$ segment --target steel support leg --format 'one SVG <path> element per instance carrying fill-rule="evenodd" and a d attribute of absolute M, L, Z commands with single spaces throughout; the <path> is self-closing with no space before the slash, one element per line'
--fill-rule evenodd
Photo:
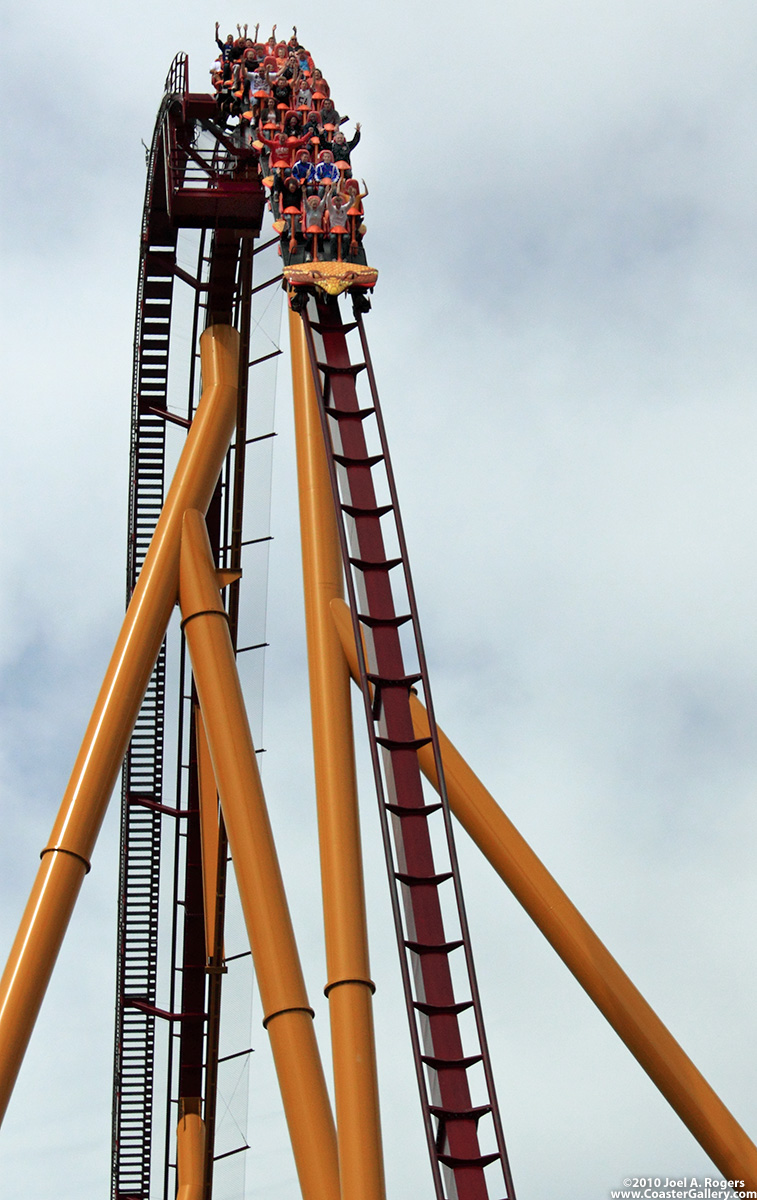
<path fill-rule="evenodd" d="M 205 1189 L 204 1169 L 205 1165 L 205 1125 L 201 1117 L 201 1098 L 183 1099 L 177 1133 L 177 1191 L 176 1200 L 203 1200 Z"/>
<path fill-rule="evenodd" d="M 184 628 L 254 962 L 259 988 L 304 1200 L 335 1200 L 339 1193 L 336 1135 L 309 1005 L 239 681 L 227 616 L 222 604 L 203 514 L 192 510 L 184 515 L 179 592 Z"/>
<path fill-rule="evenodd" d="M 0 986 L 0 1115 L 2 1119 L 89 861 L 178 592 L 182 513 L 188 507 L 206 511 L 234 428 L 238 371 L 238 334 L 229 326 L 208 327 L 201 340 L 203 395 L 190 430 L 81 747 L 16 938 Z"/>
<path fill-rule="evenodd" d="M 372 1009 L 373 986 L 370 977 L 351 708 L 349 674 L 329 606 L 332 599 L 343 596 L 343 573 L 337 527 L 313 380 L 301 317 L 289 312 L 308 655 L 328 980 L 326 990 L 329 1000 L 342 1200 L 383 1200 L 385 1192 Z"/>
<path fill-rule="evenodd" d="M 624 972 L 441 729 L 438 728 L 449 807 L 536 924 L 699 1143 L 726 1178 L 744 1180 L 747 1188 L 757 1190 L 757 1148 Z M 337 600 L 330 605 L 352 676 L 360 684 L 351 618 L 347 606 Z M 415 737 L 424 738 L 430 734 L 425 709 L 416 696 L 410 696 Z M 434 787 L 438 784 L 430 745 L 418 752 L 422 770 Z"/>
<path fill-rule="evenodd" d="M 206 958 L 210 959 L 213 955 L 217 900 L 219 839 L 219 820 L 217 788 L 208 746 L 202 715 L 197 705 L 195 716 L 198 785 L 204 898 L 205 939 Z"/>

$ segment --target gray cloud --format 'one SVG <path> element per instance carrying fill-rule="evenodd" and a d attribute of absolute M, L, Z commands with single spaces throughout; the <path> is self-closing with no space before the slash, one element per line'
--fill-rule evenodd
<path fill-rule="evenodd" d="M 353 4 L 333 5 L 324 28 L 309 30 L 295 9 L 260 13 L 263 24 L 297 22 L 345 111 L 364 124 L 357 172 L 368 181 L 369 255 L 382 272 L 369 330 L 397 471 L 441 723 L 747 1130 L 757 1129 L 753 1066 L 755 762 L 755 447 L 754 8 L 746 4 L 534 4 L 421 9 Z M 175 50 L 189 50 L 193 88 L 201 89 L 213 54 L 211 13 L 195 2 L 178 15 L 169 5 L 99 8 L 79 2 L 65 14 L 53 6 L 5 17 L 6 78 L 14 82 L 29 39 L 42 39 L 55 59 L 50 95 L 28 95 L 2 129 L 5 292 L 2 641 L 4 677 L 2 943 L 9 946 L 121 615 L 131 329 L 144 156 L 165 74 Z M 460 838 L 471 923 L 515 1183 L 521 1196 L 600 1200 L 628 1174 L 711 1174 L 705 1157 L 492 872 Z M 0 1138 L 5 1196 L 94 1198 L 107 1189 L 117 821 L 112 808 Z M 324 1048 L 328 1045 L 317 877 L 289 404 L 282 385 L 278 404 L 264 729 L 266 785 Z M 390 1195 L 403 1199 L 429 1193 L 368 773 L 363 769 L 364 830 Z M 256 1007 L 248 1196 L 290 1197 L 295 1183 Z M 221 24 L 251 16 L 220 6 Z"/>

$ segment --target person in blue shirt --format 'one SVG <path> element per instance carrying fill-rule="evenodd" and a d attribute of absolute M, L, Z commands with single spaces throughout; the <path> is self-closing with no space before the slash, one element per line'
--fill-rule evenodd
<path fill-rule="evenodd" d="M 314 173 L 314 181 L 318 185 L 319 193 L 321 197 L 336 184 L 338 184 L 340 177 L 340 173 L 334 162 L 333 153 L 329 150 L 322 150 L 319 155 L 319 160 Z"/>
<path fill-rule="evenodd" d="M 215 39 L 221 53 L 223 61 L 225 63 L 231 62 L 234 51 L 234 42 L 233 33 L 228 35 L 225 42 L 222 42 L 219 37 L 219 22 L 215 22 Z"/>
<path fill-rule="evenodd" d="M 314 178 L 315 170 L 307 150 L 302 149 L 297 152 L 295 163 L 293 165 L 291 173 L 298 183 L 305 184 L 312 182 Z"/>

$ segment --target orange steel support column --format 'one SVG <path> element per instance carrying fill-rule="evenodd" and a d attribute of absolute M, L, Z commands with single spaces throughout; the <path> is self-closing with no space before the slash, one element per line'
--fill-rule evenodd
<path fill-rule="evenodd" d="M 264 1022 L 270 1038 L 303 1197 L 307 1200 L 334 1200 L 340 1194 L 335 1130 L 309 1006 L 241 690 L 226 612 L 223 608 L 203 514 L 191 510 L 185 514 L 180 567 L 180 601 L 184 627 L 256 971 L 264 1012 Z"/>
<path fill-rule="evenodd" d="M 0 1120 L 4 1113 L 55 962 L 120 766 L 177 596 L 182 513 L 189 506 L 206 511 L 233 431 L 236 414 L 238 335 L 229 325 L 207 328 L 201 339 L 203 394 L 147 555 L 80 750 L 15 941 L 0 986 Z"/>
<path fill-rule="evenodd" d="M 383 1200 L 385 1191 L 372 1008 L 373 985 L 370 978 L 351 709 L 349 672 L 329 607 L 331 600 L 343 596 L 342 562 L 319 415 L 301 318 L 290 311 L 290 330 L 309 672 L 328 979 L 326 990 L 329 1000 L 341 1185 L 343 1200 Z"/>
<path fill-rule="evenodd" d="M 177 1191 L 176 1200 L 204 1200 L 205 1192 L 205 1125 L 200 1115 L 201 1109 L 201 1098 L 190 1098 L 182 1101 L 182 1110 L 177 1130 Z"/>
<path fill-rule="evenodd" d="M 743 1179 L 748 1189 L 757 1190 L 757 1151 L 756 1147 L 527 843 L 440 728 L 438 732 L 450 808 L 532 919 L 724 1176 L 731 1179 Z M 331 607 L 352 675 L 358 681 L 359 675 L 351 618 L 346 605 L 335 600 Z M 421 738 L 429 736 L 426 710 L 416 696 L 410 696 L 415 736 Z M 438 785 L 431 746 L 418 752 L 422 770 L 434 787 Z"/>

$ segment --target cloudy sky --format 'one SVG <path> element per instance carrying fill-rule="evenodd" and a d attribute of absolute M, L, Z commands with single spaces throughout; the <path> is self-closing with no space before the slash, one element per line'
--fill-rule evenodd
<path fill-rule="evenodd" d="M 236 10 L 227 3 L 43 3 L 31 13 L 6 3 L 2 14 L 4 79 L 2 248 L 4 267 L 1 693 L 0 959 L 10 945 L 122 616 L 131 345 L 144 160 L 167 68 L 176 50 L 189 51 L 192 90 L 205 89 L 216 16 L 225 30 L 239 20 L 297 28 L 330 82 L 337 107 L 364 125 L 355 171 L 369 183 L 367 251 L 381 274 L 368 329 L 392 445 L 440 722 L 744 1127 L 757 1134 L 755 1066 L 757 759 L 757 492 L 755 163 L 757 10 L 745 1 L 555 0 L 419 7 L 335 0 L 314 28 L 311 6 Z M 489 867 L 460 836 L 469 914 L 513 1175 L 520 1200 L 601 1200 L 628 1175 L 713 1175 L 705 1156 Z M 1 1200 L 94 1200 L 108 1193 L 116 851 L 116 806 L 112 806 L 0 1138 Z M 325 1053 L 327 1033 L 307 712 L 290 407 L 282 364 L 276 415 L 265 718 L 265 782 Z M 371 782 L 364 774 L 363 806 L 389 1193 L 396 1200 L 432 1195 L 396 975 Z M 296 1189 L 256 1007 L 246 1196 L 290 1200 Z"/>

